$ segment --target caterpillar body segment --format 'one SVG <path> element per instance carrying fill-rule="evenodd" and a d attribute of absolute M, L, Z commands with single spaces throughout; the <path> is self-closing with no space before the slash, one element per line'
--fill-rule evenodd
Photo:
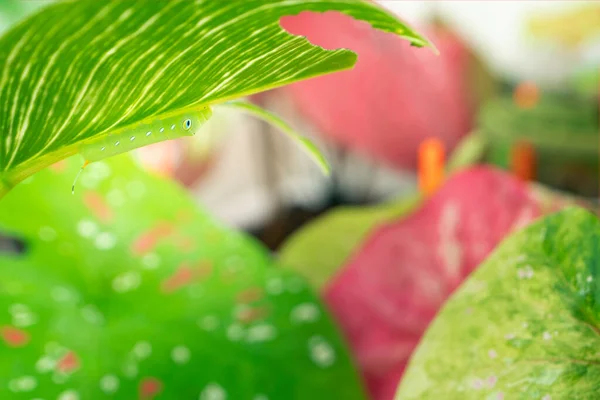
<path fill-rule="evenodd" d="M 120 154 L 148 145 L 176 138 L 195 135 L 202 126 L 212 115 L 211 107 L 207 106 L 198 110 L 190 111 L 149 122 L 142 122 L 92 140 L 82 143 L 79 151 L 84 158 L 84 163 L 76 177 L 71 191 L 74 193 L 76 181 L 85 167 L 91 163 L 97 161 Z"/>
<path fill-rule="evenodd" d="M 148 145 L 168 140 L 186 136 L 193 136 L 210 117 L 213 111 L 208 107 L 206 107 L 194 112 L 189 111 L 182 114 L 146 123 L 141 123 L 127 128 L 120 132 L 112 133 L 83 144 L 80 151 L 84 158 L 88 162 L 94 162 Z"/>

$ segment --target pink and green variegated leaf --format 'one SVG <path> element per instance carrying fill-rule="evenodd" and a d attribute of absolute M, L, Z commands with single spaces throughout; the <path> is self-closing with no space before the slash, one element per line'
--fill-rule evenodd
<path fill-rule="evenodd" d="M 75 196 L 71 195 L 70 184 L 81 163 L 71 158 L 35 175 L 4 197 L 0 211 L 0 232 L 20 239 L 25 245 L 24 253 L 0 255 L 0 399 L 167 399 L 171 400 L 246 399 L 364 399 L 364 393 L 344 344 L 329 315 L 305 281 L 293 273 L 276 268 L 266 250 L 254 240 L 220 225 L 202 210 L 174 184 L 142 172 L 123 155 L 109 161 L 92 164 L 82 173 Z"/>

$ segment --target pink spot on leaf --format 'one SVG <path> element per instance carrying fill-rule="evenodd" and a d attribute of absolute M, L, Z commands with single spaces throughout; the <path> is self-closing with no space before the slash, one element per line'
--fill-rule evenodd
<path fill-rule="evenodd" d="M 162 291 L 166 293 L 170 293 L 175 291 L 188 284 L 193 280 L 194 275 L 193 271 L 190 267 L 186 266 L 181 266 L 174 274 L 163 282 L 162 287 Z"/>
<path fill-rule="evenodd" d="M 162 291 L 166 293 L 171 293 L 183 287 L 208 276 L 212 270 L 211 264 L 205 261 L 199 263 L 194 267 L 190 267 L 187 263 L 183 263 L 174 274 L 165 280 L 163 282 L 161 286 Z"/>
<path fill-rule="evenodd" d="M 5 326 L 0 329 L 0 333 L 2 337 L 6 344 L 12 347 L 21 347 L 26 345 L 30 340 L 30 335 L 26 332 L 20 329 L 9 326 Z"/>
<path fill-rule="evenodd" d="M 65 373 L 72 373 L 80 367 L 80 363 L 78 357 L 73 351 L 70 351 L 60 359 L 57 363 L 56 369 L 60 372 Z"/>
<path fill-rule="evenodd" d="M 84 195 L 83 200 L 85 204 L 96 217 L 99 220 L 105 223 L 111 222 L 113 218 L 113 212 L 109 207 L 104 200 L 102 196 L 97 193 L 93 192 L 88 192 Z"/>
<path fill-rule="evenodd" d="M 50 166 L 50 169 L 54 171 L 55 172 L 60 173 L 64 171 L 66 167 L 66 162 L 67 161 L 61 160 Z"/>
<path fill-rule="evenodd" d="M 239 293 L 236 297 L 236 301 L 239 303 L 249 303 L 260 300 L 263 297 L 263 293 L 262 289 L 258 288 L 250 288 L 248 289 L 243 291 Z"/>
<path fill-rule="evenodd" d="M 254 322 L 260 319 L 263 319 L 269 315 L 269 310 L 265 307 L 257 307 L 255 308 L 249 308 L 243 310 L 238 313 L 237 318 L 240 322 L 247 323 Z"/>
<path fill-rule="evenodd" d="M 156 226 L 141 234 L 134 242 L 131 249 L 132 253 L 139 256 L 149 252 L 155 247 L 160 240 L 172 234 L 174 229 L 171 223 L 161 222 L 156 225 Z"/>
<path fill-rule="evenodd" d="M 152 377 L 145 377 L 140 381 L 139 388 L 139 400 L 151 400 L 162 391 L 163 385 L 161 381 L 156 378 Z"/>

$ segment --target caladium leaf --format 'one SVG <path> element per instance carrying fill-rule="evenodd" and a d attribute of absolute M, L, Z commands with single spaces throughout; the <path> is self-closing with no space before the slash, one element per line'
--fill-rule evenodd
<path fill-rule="evenodd" d="M 375 28 L 396 34 L 417 46 L 430 45 L 427 40 L 379 6 L 360 0 L 234 0 L 226 2 L 219 0 L 128 2 L 103 2 L 94 0 L 59 1 L 25 20 L 6 33 L 0 40 L 0 194 L 34 172 L 77 152 L 82 141 L 136 126 L 144 121 L 166 117 L 187 110 L 240 97 L 315 76 L 350 68 L 356 63 L 356 55 L 347 49 L 329 51 L 312 45 L 304 38 L 291 35 L 281 28 L 278 20 L 283 16 L 308 11 L 338 11 L 369 23 Z"/>
<path fill-rule="evenodd" d="M 600 222 L 596 216 L 581 208 L 570 208 L 540 220 L 505 240 L 446 304 L 428 329 L 410 363 L 397 395 L 396 399 L 436 399 L 440 398 L 481 399 L 597 399 L 600 380 L 600 309 L 598 299 L 600 292 Z"/>
<path fill-rule="evenodd" d="M 445 30 L 429 29 L 428 33 L 441 51 L 439 58 L 429 51 L 416 51 L 399 38 L 370 28 L 344 15 L 331 13 L 322 15 L 306 13 L 282 19 L 282 24 L 289 32 L 306 36 L 311 42 L 327 48 L 349 47 L 359 55 L 355 69 L 296 83 L 277 90 L 277 96 L 283 96 L 291 108 L 290 112 L 304 118 L 323 136 L 337 144 L 400 169 L 416 169 L 419 143 L 431 136 L 441 140 L 447 149 L 453 148 L 461 137 L 468 132 L 472 124 L 472 98 L 467 77 L 471 75 L 469 50 L 455 35 Z"/>
<path fill-rule="evenodd" d="M 297 275 L 274 266 L 267 250 L 252 239 L 223 227 L 202 211 L 173 183 L 149 176 L 133 166 L 125 155 L 92 164 L 83 172 L 77 192 L 73 196 L 68 188 L 80 165 L 78 159 L 70 159 L 34 175 L 8 194 L 0 210 L 0 232 L 19 238 L 25 243 L 25 253 L 13 255 L 0 252 L 0 383 L 0 398 L 5 399 L 202 399 L 364 399 L 363 390 L 336 327 L 306 282 Z"/>

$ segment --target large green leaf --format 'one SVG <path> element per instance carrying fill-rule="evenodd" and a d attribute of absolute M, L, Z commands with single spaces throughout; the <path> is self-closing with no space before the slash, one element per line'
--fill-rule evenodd
<path fill-rule="evenodd" d="M 221 226 L 199 208 L 174 184 L 144 174 L 123 156 L 90 165 L 83 173 L 77 193 L 71 196 L 70 183 L 80 164 L 75 158 L 34 175 L 8 194 L 0 210 L 0 232 L 21 238 L 27 246 L 24 255 L 0 254 L 0 399 L 171 399 L 175 400 L 242 399 L 364 399 L 363 391 L 336 327 L 307 283 L 295 274 L 274 267 L 267 251 L 254 240 Z"/>
<path fill-rule="evenodd" d="M 30 17 L 6 33 L 0 41 L 0 194 L 34 172 L 78 151 L 82 141 L 130 127 L 151 119 L 171 116 L 179 112 L 247 95 L 312 77 L 353 67 L 357 55 L 346 49 L 330 51 L 312 45 L 304 38 L 290 35 L 279 26 L 279 19 L 283 16 L 308 11 L 339 11 L 371 24 L 374 28 L 394 33 L 408 40 L 415 46 L 429 45 L 428 41 L 388 12 L 373 3 L 360 0 L 195 0 L 183 0 L 135 2 L 80 0 L 57 2 Z"/>
<path fill-rule="evenodd" d="M 397 399 L 461 399 L 541 399 L 545 400 L 572 399 L 597 399 L 600 386 L 600 222 L 596 216 L 578 208 L 570 208 L 539 221 L 505 240 L 452 297 L 429 328 L 412 359 L 397 394 Z"/>
<path fill-rule="evenodd" d="M 349 206 L 339 207 L 331 211 L 294 233 L 284 244 L 278 254 L 278 259 L 283 266 L 291 269 L 305 276 L 313 286 L 320 289 L 336 274 L 368 234 L 377 226 L 400 217 L 412 211 L 421 201 L 421 197 L 417 195 L 408 198 L 368 207 Z"/>

